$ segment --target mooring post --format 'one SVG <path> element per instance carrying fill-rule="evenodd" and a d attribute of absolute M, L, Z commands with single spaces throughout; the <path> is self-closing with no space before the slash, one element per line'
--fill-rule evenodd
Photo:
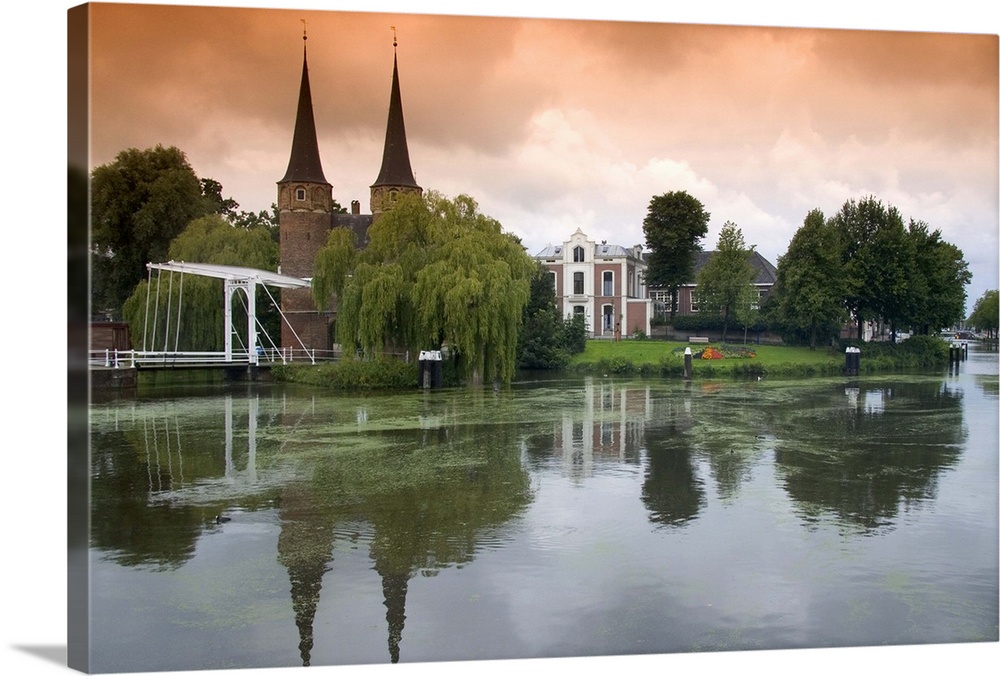
<path fill-rule="evenodd" d="M 692 376 L 693 358 L 691 348 L 687 346 L 684 353 L 684 379 L 690 380 Z"/>
<path fill-rule="evenodd" d="M 847 347 L 845 351 L 845 374 L 854 376 L 859 374 L 860 368 L 860 348 L 856 347 Z"/>

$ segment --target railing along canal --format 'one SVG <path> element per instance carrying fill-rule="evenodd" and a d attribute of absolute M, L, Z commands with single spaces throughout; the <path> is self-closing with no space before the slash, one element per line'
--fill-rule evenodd
<path fill-rule="evenodd" d="M 106 368 L 183 367 L 245 365 L 267 365 L 279 363 L 284 364 L 297 361 L 308 361 L 312 363 L 336 359 L 340 354 L 331 351 L 307 350 L 287 348 L 261 349 L 255 354 L 239 353 L 227 357 L 225 352 L 204 351 L 200 352 L 123 350 L 111 349 L 89 351 L 89 366 Z"/>

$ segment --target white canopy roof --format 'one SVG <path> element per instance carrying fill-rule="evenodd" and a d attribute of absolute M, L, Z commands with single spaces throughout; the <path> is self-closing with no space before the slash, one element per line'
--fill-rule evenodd
<path fill-rule="evenodd" d="M 286 288 L 309 288 L 312 280 L 283 275 L 268 271 L 245 267 L 211 264 L 169 261 L 165 263 L 148 263 L 146 268 L 164 270 L 237 281 L 253 281 L 268 286 Z"/>

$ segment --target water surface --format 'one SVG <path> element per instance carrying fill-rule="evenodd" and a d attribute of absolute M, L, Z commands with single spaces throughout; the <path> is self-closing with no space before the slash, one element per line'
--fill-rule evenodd
<path fill-rule="evenodd" d="M 92 454 L 91 641 L 94 672 L 261 667 L 998 641 L 998 386 L 997 353 L 975 353 L 955 373 L 756 382 L 523 378 L 507 392 L 456 390 L 356 397 L 296 386 L 240 385 L 187 394 L 168 388 L 91 406 Z"/>

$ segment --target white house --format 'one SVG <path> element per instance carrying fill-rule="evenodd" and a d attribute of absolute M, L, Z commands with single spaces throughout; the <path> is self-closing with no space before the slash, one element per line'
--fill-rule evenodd
<path fill-rule="evenodd" d="M 560 245 L 548 246 L 535 256 L 553 275 L 555 293 L 565 319 L 579 313 L 585 316 L 588 331 L 592 336 L 614 338 L 616 334 L 623 338 L 632 337 L 639 333 L 649 336 L 652 305 L 647 296 L 644 278 L 647 265 L 642 256 L 641 245 L 629 247 L 590 240 L 579 228 L 571 237 Z"/>

